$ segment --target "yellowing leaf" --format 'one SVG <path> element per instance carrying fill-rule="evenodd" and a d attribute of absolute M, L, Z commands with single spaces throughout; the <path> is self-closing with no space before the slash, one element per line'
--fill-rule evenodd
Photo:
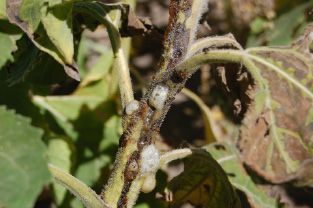
<path fill-rule="evenodd" d="M 313 150 L 312 146 L 313 138 L 313 122 L 312 118 L 313 108 L 313 56 L 309 51 L 309 46 L 313 38 L 313 24 L 310 24 L 301 37 L 288 47 L 264 47 L 248 49 L 244 59 L 245 63 L 249 65 L 248 69 L 256 81 L 255 101 L 249 109 L 243 121 L 239 145 L 242 157 L 245 162 L 251 168 L 268 180 L 276 183 L 285 181 L 296 172 L 300 165 L 313 157 Z"/>

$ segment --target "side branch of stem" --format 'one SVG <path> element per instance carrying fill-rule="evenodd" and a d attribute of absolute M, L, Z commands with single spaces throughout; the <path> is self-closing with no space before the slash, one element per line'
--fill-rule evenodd
<path fill-rule="evenodd" d="M 215 51 L 210 51 L 207 53 L 196 55 L 188 59 L 179 65 L 176 69 L 177 71 L 181 71 L 185 72 L 186 71 L 191 72 L 189 71 L 194 71 L 201 67 L 202 65 L 212 63 L 230 63 L 228 62 L 235 63 L 242 63 L 244 59 L 245 53 L 244 51 L 232 50 L 213 50 Z"/>
<path fill-rule="evenodd" d="M 85 207 L 88 208 L 109 208 L 109 206 L 105 204 L 95 192 L 82 182 L 76 178 L 51 164 L 49 164 L 49 168 L 56 182 L 61 185 L 67 189 L 75 196 L 82 201 Z"/>

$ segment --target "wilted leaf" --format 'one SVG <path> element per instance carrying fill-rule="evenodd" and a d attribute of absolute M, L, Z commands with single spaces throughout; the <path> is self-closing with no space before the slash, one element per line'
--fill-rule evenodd
<path fill-rule="evenodd" d="M 292 182 L 293 185 L 301 187 L 302 186 L 304 186 L 313 187 L 313 160 L 312 158 L 304 161 L 299 167 L 295 173 L 289 176 L 286 180 L 288 182 Z"/>
<path fill-rule="evenodd" d="M 207 208 L 218 208 L 222 207 L 227 208 L 240 207 L 240 202 L 238 197 L 232 186 L 228 180 L 227 176 L 224 171 L 216 161 L 206 151 L 200 150 L 194 150 L 193 154 L 185 159 L 184 172 L 170 181 L 169 186 L 170 195 L 172 199 L 170 203 L 170 207 L 180 207 L 183 203 L 188 202 L 194 205 Z"/>
<path fill-rule="evenodd" d="M 72 59 L 68 61 L 68 57 L 65 57 L 63 52 L 64 51 L 60 52 L 54 42 L 60 42 L 57 41 L 63 37 L 58 37 L 58 40 L 55 41 L 51 41 L 44 27 L 40 22 L 40 10 L 42 1 L 34 0 L 26 0 L 25 2 L 20 0 L 6 0 L 7 4 L 6 10 L 8 18 L 11 23 L 15 24 L 21 28 L 28 36 L 39 49 L 47 53 L 53 57 L 56 61 L 63 65 L 65 72 L 71 77 L 76 80 L 80 80 L 79 73 L 76 63 Z M 71 26 L 67 26 L 67 30 L 72 27 Z M 22 4 L 27 6 L 22 8 Z"/>
<path fill-rule="evenodd" d="M 29 119 L 13 113 L 13 111 L 7 111 L 4 107 L 0 107 L 0 145 L 1 143 L 0 152 L 0 196 L 0 207 L 14 208 L 19 207 L 33 207 L 34 203 L 44 184 L 49 182 L 51 177 L 47 166 L 46 153 L 46 149 L 42 141 L 41 142 L 42 131 L 30 125 Z"/>
<path fill-rule="evenodd" d="M 312 23 L 300 38 L 288 47 L 265 47 L 248 49 L 245 60 L 250 65 L 249 70 L 256 81 L 255 101 L 246 114 L 241 130 L 241 137 L 239 144 L 243 160 L 256 172 L 271 181 L 277 183 L 285 181 L 290 175 L 295 173 L 301 164 L 313 157 L 313 150 L 312 146 L 313 138 L 313 74 L 312 70 L 313 64 L 313 57 L 308 49 L 313 37 Z"/>
<path fill-rule="evenodd" d="M 275 208 L 277 203 L 275 199 L 267 196 L 264 191 L 256 186 L 254 182 L 245 170 L 241 161 L 239 157 L 239 153 L 236 147 L 230 145 L 226 143 L 222 143 L 220 144 L 216 143 L 213 145 L 209 145 L 204 148 L 214 157 L 214 158 L 222 167 L 228 175 L 228 177 L 233 186 L 242 191 L 246 195 L 251 206 L 257 208 Z"/>

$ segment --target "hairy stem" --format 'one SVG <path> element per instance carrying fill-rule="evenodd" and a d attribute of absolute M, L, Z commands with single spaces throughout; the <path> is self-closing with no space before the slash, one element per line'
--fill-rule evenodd
<path fill-rule="evenodd" d="M 102 195 L 105 201 L 112 207 L 133 207 L 139 193 L 144 178 L 141 175 L 141 154 L 146 147 L 155 143 L 155 136 L 158 132 L 164 118 L 175 96 L 182 88 L 185 82 L 189 78 L 188 73 L 185 75 L 175 74 L 175 67 L 185 59 L 187 54 L 187 49 L 195 35 L 197 22 L 201 14 L 202 6 L 205 5 L 206 0 L 171 0 L 169 24 L 164 39 L 164 51 L 159 64 L 159 70 L 151 83 L 147 92 L 142 99 L 138 109 L 126 117 L 123 136 L 121 136 L 119 149 L 111 177 Z"/>
<path fill-rule="evenodd" d="M 188 148 L 184 148 L 186 149 L 181 149 L 173 150 L 162 155 L 161 155 L 160 159 L 159 168 L 168 163 L 174 160 L 181 159 L 186 157 L 192 154 L 192 150 Z"/>
<path fill-rule="evenodd" d="M 230 34 L 223 36 L 209 37 L 200 39 L 193 43 L 192 45 L 189 53 L 190 53 L 192 57 L 195 54 L 199 52 L 201 53 L 204 50 L 208 50 L 211 48 L 215 48 L 220 47 L 218 48 L 226 47 L 230 47 L 235 48 L 240 50 L 244 50 L 243 49 L 240 44 L 236 41 L 232 34 Z"/>
<path fill-rule="evenodd" d="M 109 206 L 102 201 L 98 195 L 95 192 L 82 182 L 76 178 L 51 164 L 49 164 L 49 168 L 56 182 L 66 188 L 82 202 L 86 208 L 109 208 Z"/>
<path fill-rule="evenodd" d="M 247 54 L 243 51 L 233 50 L 213 50 L 202 54 L 196 55 L 188 59 L 179 65 L 176 69 L 177 71 L 186 72 L 193 72 L 200 68 L 202 65 L 210 63 L 230 63 L 228 62 L 237 63 L 242 63 L 244 60 L 244 56 Z"/>

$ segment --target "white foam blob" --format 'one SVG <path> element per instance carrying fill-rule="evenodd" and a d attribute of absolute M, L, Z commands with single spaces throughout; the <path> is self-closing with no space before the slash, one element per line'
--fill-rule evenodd
<path fill-rule="evenodd" d="M 141 187 L 141 191 L 145 193 L 149 193 L 154 189 L 156 185 L 156 181 L 155 174 L 151 174 L 153 175 L 150 175 L 145 178 L 143 183 Z"/>
<path fill-rule="evenodd" d="M 141 154 L 140 163 L 141 164 L 140 169 L 140 176 L 143 177 L 147 177 L 148 175 L 155 174 L 157 171 L 160 160 L 159 152 L 158 151 L 155 146 L 155 145 L 152 144 L 144 148 Z"/>
<path fill-rule="evenodd" d="M 126 114 L 129 115 L 133 114 L 137 109 L 138 111 L 139 106 L 139 102 L 136 100 L 132 100 L 132 101 L 128 103 L 125 109 Z"/>
<path fill-rule="evenodd" d="M 166 85 L 160 84 L 155 87 L 155 88 L 152 92 L 152 93 L 149 99 L 149 104 L 159 110 L 161 110 L 163 108 L 166 98 L 167 100 L 167 96 L 169 89 L 170 88 Z"/>

